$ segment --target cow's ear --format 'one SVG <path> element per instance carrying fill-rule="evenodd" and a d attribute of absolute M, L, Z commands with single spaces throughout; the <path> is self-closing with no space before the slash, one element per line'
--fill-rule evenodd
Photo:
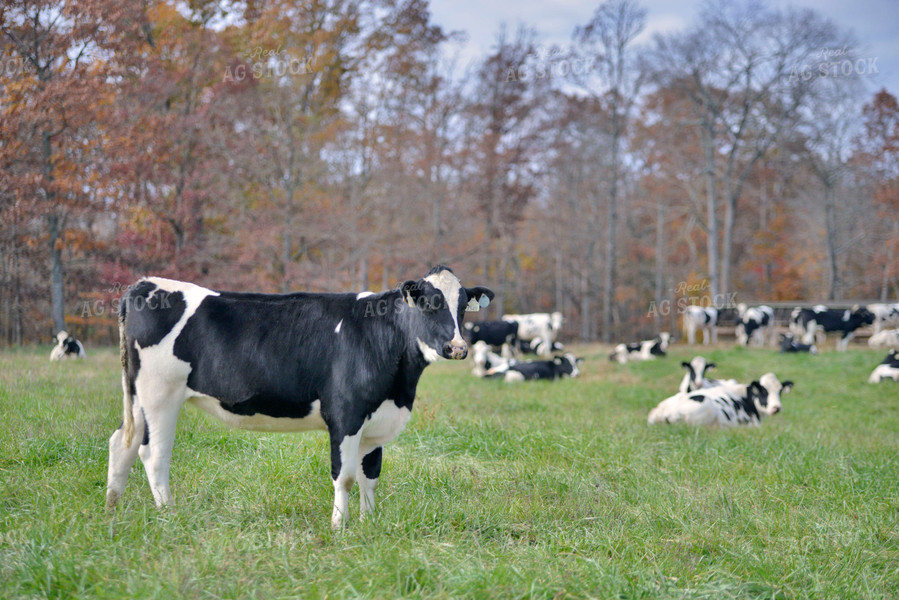
<path fill-rule="evenodd" d="M 683 363 L 682 361 L 682 367 L 685 368 L 691 368 L 691 366 L 689 362 L 684 361 Z"/>
<path fill-rule="evenodd" d="M 562 359 L 559 357 L 555 357 L 553 360 L 554 364 L 559 365 L 563 364 L 562 363 Z"/>
<path fill-rule="evenodd" d="M 490 301 L 494 299 L 495 295 L 493 291 L 485 287 L 477 286 L 478 287 L 466 288 L 466 294 L 469 299 L 468 303 L 466 306 L 466 311 L 476 312 L 482 308 L 486 308 L 490 303 Z"/>
<path fill-rule="evenodd" d="M 575 361 L 577 364 L 581 364 L 583 363 L 585 359 L 582 357 L 576 357 Z"/>
<path fill-rule="evenodd" d="M 717 368 L 717 367 L 716 363 L 712 362 L 708 362 L 710 363 L 707 363 L 706 368 L 708 370 L 712 370 Z"/>
<path fill-rule="evenodd" d="M 404 301 L 411 307 L 416 308 L 418 300 L 423 293 L 419 282 L 414 280 L 408 280 L 402 284 L 401 289 Z"/>
<path fill-rule="evenodd" d="M 787 392 L 791 390 L 794 385 L 794 382 L 793 382 L 789 380 L 782 382 L 782 388 L 781 392 Z"/>

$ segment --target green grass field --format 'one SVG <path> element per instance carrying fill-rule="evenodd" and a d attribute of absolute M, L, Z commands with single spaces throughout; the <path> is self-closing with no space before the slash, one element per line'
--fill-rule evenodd
<path fill-rule="evenodd" d="M 157 511 L 139 461 L 117 511 L 104 509 L 108 437 L 121 421 L 120 378 L 115 350 L 93 350 L 86 362 L 48 363 L 49 349 L 0 352 L 0 598 L 532 598 L 899 598 L 899 385 L 864 383 L 884 353 L 860 349 L 817 356 L 776 354 L 773 350 L 713 349 L 702 353 L 720 365 L 716 375 L 748 381 L 771 369 L 797 386 L 783 398 L 784 411 L 756 428 L 725 430 L 646 425 L 647 410 L 676 390 L 691 349 L 676 346 L 667 359 L 623 366 L 607 362 L 602 347 L 578 348 L 586 358 L 581 379 L 514 385 L 472 378 L 469 363 L 438 363 L 424 373 L 411 423 L 386 450 L 375 518 L 359 523 L 355 494 L 348 526 L 339 533 L 330 530 L 332 495 L 326 434 L 262 434 L 228 430 L 189 407 L 181 414 L 171 476 L 176 508 Z"/>

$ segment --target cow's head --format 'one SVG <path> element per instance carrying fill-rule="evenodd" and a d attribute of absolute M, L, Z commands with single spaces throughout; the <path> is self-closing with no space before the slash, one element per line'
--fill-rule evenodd
<path fill-rule="evenodd" d="M 760 415 L 772 415 L 782 411 L 781 394 L 789 391 L 793 386 L 793 381 L 788 381 L 780 382 L 774 373 L 766 373 L 756 381 L 753 381 L 748 387 L 749 397 L 754 403 Z"/>
<path fill-rule="evenodd" d="M 875 315 L 866 307 L 861 307 L 857 305 L 852 307 L 851 312 L 850 321 L 854 324 L 858 326 L 873 324 L 875 320 Z"/>
<path fill-rule="evenodd" d="M 553 359 L 554 364 L 556 365 L 559 373 L 565 375 L 572 377 L 577 377 L 579 374 L 579 370 L 577 365 L 583 362 L 583 358 L 579 358 L 570 353 L 566 353 L 562 356 L 558 356 Z"/>
<path fill-rule="evenodd" d="M 716 368 L 716 363 L 707 361 L 703 356 L 696 356 L 689 362 L 682 362 L 682 367 L 686 369 L 688 378 L 686 381 L 687 385 L 683 386 L 682 392 L 693 391 L 701 388 L 706 371 L 711 370 Z"/>
<path fill-rule="evenodd" d="M 61 345 L 69 338 L 69 335 L 67 331 L 63 330 L 59 332 L 58 332 L 56 336 L 57 343 Z"/>
<path fill-rule="evenodd" d="M 428 362 L 432 362 L 438 358 L 463 359 L 467 356 L 468 347 L 461 334 L 461 327 L 465 310 L 474 311 L 487 306 L 494 297 L 494 292 L 484 287 L 465 288 L 451 270 L 444 266 L 436 266 L 423 279 L 406 281 L 400 288 L 404 302 L 414 309 L 419 318 L 414 319 L 414 329 L 413 334 L 422 353 Z"/>

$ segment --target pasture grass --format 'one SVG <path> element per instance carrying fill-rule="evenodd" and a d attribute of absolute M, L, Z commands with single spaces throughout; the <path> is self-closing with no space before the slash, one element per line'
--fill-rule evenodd
<path fill-rule="evenodd" d="M 0 352 L 0 597 L 5 598 L 737 598 L 893 598 L 899 596 L 899 385 L 864 383 L 883 353 L 861 349 L 817 355 L 781 355 L 767 349 L 702 348 L 704 356 L 719 363 L 718 376 L 748 381 L 771 369 L 797 386 L 783 398 L 784 411 L 756 428 L 727 430 L 645 425 L 649 409 L 676 390 L 691 349 L 677 345 L 666 359 L 623 366 L 607 362 L 605 347 L 587 346 L 575 349 L 586 358 L 580 379 L 514 385 L 471 377 L 468 363 L 436 363 L 424 373 L 409 428 L 386 449 L 375 517 L 359 523 L 356 494 L 348 527 L 333 533 L 329 523 L 332 495 L 326 434 L 263 434 L 229 430 L 189 407 L 181 415 L 171 474 L 175 508 L 157 511 L 139 461 L 117 510 L 104 510 L 108 437 L 121 421 L 120 377 L 115 349 L 94 350 L 86 361 L 49 364 L 47 348 Z"/>

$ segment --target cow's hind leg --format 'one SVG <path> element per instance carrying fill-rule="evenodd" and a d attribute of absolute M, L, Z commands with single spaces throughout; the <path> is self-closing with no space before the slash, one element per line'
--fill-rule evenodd
<path fill-rule="evenodd" d="M 109 441 L 109 457 L 106 504 L 108 508 L 113 508 L 123 493 L 130 471 L 138 455 L 138 450 L 145 435 L 145 426 L 143 414 L 139 407 L 133 407 L 134 417 L 134 434 L 129 446 L 125 445 L 124 426 L 119 427 L 113 434 Z"/>
<path fill-rule="evenodd" d="M 349 494 L 356 479 L 358 465 L 360 464 L 359 451 L 361 432 L 351 435 L 340 435 L 330 432 L 331 452 L 331 473 L 335 494 L 331 521 L 332 527 L 336 529 L 340 527 L 348 512 Z"/>
<path fill-rule="evenodd" d="M 156 393 L 147 400 L 139 392 L 144 413 L 146 433 L 139 449 L 139 455 L 144 466 L 155 502 L 159 506 L 170 505 L 172 501 L 169 484 L 170 465 L 174 443 L 177 419 L 185 401 L 184 393 Z"/>
<path fill-rule="evenodd" d="M 375 494 L 381 469 L 382 459 L 382 447 L 377 447 L 373 449 L 362 449 L 359 454 L 360 460 L 360 464 L 358 468 L 357 477 L 360 489 L 360 519 L 364 519 L 367 514 L 375 509 Z"/>

